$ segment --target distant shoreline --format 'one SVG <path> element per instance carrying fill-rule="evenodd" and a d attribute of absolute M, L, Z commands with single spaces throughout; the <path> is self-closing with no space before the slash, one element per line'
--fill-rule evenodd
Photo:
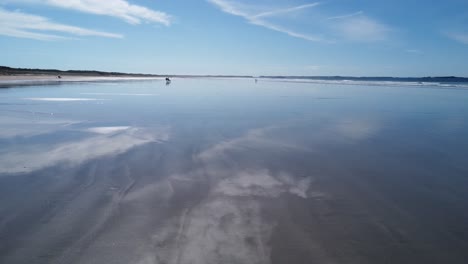
<path fill-rule="evenodd" d="M 163 80 L 167 77 L 188 78 L 201 78 L 206 77 L 229 78 L 252 78 L 252 76 L 219 75 L 181 75 L 159 74 L 146 74 L 132 73 L 110 72 L 97 71 L 79 70 L 67 70 L 67 71 L 52 69 L 37 69 L 15 68 L 3 66 L 0 66 L 0 88 L 6 88 L 16 86 L 45 85 L 54 85 L 72 82 L 88 82 L 111 81 L 131 81 L 154 80 Z"/>
<path fill-rule="evenodd" d="M 183 78 L 184 77 L 231 77 L 236 78 L 240 77 L 245 78 L 253 78 L 253 76 L 241 75 L 190 75 L 162 74 L 151 74 L 133 73 L 111 72 L 100 71 L 90 70 L 71 70 L 43 69 L 11 68 L 13 67 L 0 66 L 0 79 L 2 79 L 6 76 L 41 76 L 55 76 L 55 77 L 59 76 L 64 77 L 64 76 L 73 77 L 114 77 L 112 78 L 121 77 L 132 77 L 145 78 L 179 77 Z"/>
<path fill-rule="evenodd" d="M 87 70 L 73 70 L 39 69 L 13 68 L 12 67 L 0 66 L 0 84 L 11 83 L 15 82 L 19 83 L 30 82 L 57 82 L 80 81 L 133 80 L 157 79 L 169 77 L 184 78 L 251 78 L 280 80 L 311 81 L 334 81 L 345 82 L 349 81 L 368 82 L 393 82 L 416 83 L 424 84 L 425 83 L 458 84 L 468 84 L 468 78 L 464 77 L 449 76 L 407 77 L 389 77 L 387 76 L 377 77 L 334 76 L 272 76 L 264 75 L 260 76 L 240 75 L 187 75 L 165 74 L 150 74 L 132 73 L 110 72 Z"/>
<path fill-rule="evenodd" d="M 381 77 L 365 77 L 343 76 L 261 76 L 258 78 L 264 78 L 282 80 L 308 80 L 331 81 L 362 81 L 395 82 L 410 82 L 433 83 L 468 83 L 468 78 L 463 77 L 449 76 L 438 76 L 432 77 L 433 76 L 424 77 L 389 77 L 385 76 Z"/>
<path fill-rule="evenodd" d="M 156 80 L 163 80 L 163 77 L 142 77 L 120 76 L 107 76 L 103 77 L 99 76 L 80 76 L 76 75 L 70 76 L 65 75 L 58 79 L 57 75 L 50 75 L 28 74 L 24 74 L 22 75 L 0 75 L 0 88 L 7 88 L 19 86 L 44 85 L 57 85 L 66 83 L 81 82 L 104 82 L 121 81 Z"/>
<path fill-rule="evenodd" d="M 24 82 L 47 81 L 55 81 L 59 82 L 72 81 L 82 81 L 105 80 L 126 80 L 139 79 L 137 80 L 146 79 L 161 79 L 164 77 L 145 77 L 123 76 L 100 76 L 78 75 L 60 75 L 59 79 L 58 75 L 32 74 L 22 74 L 20 75 L 0 75 L 0 82 Z"/>

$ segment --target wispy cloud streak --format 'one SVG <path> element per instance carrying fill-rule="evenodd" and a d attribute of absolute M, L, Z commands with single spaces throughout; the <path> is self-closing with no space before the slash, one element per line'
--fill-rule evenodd
<path fill-rule="evenodd" d="M 271 30 L 283 33 L 293 37 L 304 39 L 309 41 L 320 42 L 330 42 L 321 37 L 296 32 L 285 28 L 262 20 L 255 19 L 253 20 L 249 20 L 249 23 L 260 26 L 262 26 Z"/>
<path fill-rule="evenodd" d="M 163 24 L 167 26 L 171 24 L 172 17 L 166 13 L 148 8 L 143 6 L 132 4 L 124 0 L 57 0 L 30 0 L 27 2 L 32 2 L 38 4 L 43 4 L 55 7 L 73 10 L 91 14 L 115 17 L 123 20 L 131 24 L 141 24 L 142 22 Z"/>
<path fill-rule="evenodd" d="M 337 16 L 328 17 L 327 20 L 336 20 L 348 18 L 357 16 L 362 15 L 363 15 L 363 11 L 360 11 L 356 12 L 349 14 Z"/>
<path fill-rule="evenodd" d="M 265 12 L 258 14 L 253 17 L 257 18 L 264 17 L 269 17 L 278 15 L 285 14 L 298 11 L 305 9 L 314 7 L 319 5 L 318 1 L 317 3 L 314 3 L 297 6 L 288 8 L 281 9 L 270 11 Z"/>
<path fill-rule="evenodd" d="M 224 12 L 233 15 L 241 17 L 245 19 L 251 24 L 264 27 L 268 29 L 286 34 L 293 37 L 304 39 L 309 41 L 322 42 L 327 42 L 324 38 L 320 36 L 315 36 L 307 34 L 294 31 L 282 26 L 273 23 L 266 20 L 266 18 L 271 17 L 282 15 L 314 7 L 320 3 L 314 3 L 280 9 L 270 10 L 257 13 L 250 11 L 251 7 L 246 5 L 242 5 L 237 3 L 224 0 L 206 0 L 216 6 Z"/>
<path fill-rule="evenodd" d="M 415 54 L 422 54 L 423 52 L 421 50 L 417 49 L 406 49 L 405 52 Z"/>
<path fill-rule="evenodd" d="M 353 41 L 364 42 L 368 42 L 379 41 L 387 39 L 388 34 L 391 30 L 389 27 L 373 19 L 363 15 L 355 15 L 353 16 L 343 17 L 339 20 L 340 22 L 334 25 L 335 28 L 340 35 L 346 39 Z"/>
<path fill-rule="evenodd" d="M 468 33 L 456 32 L 451 32 L 447 34 L 448 37 L 463 44 L 467 44 L 468 46 Z"/>
<path fill-rule="evenodd" d="M 34 39 L 39 40 L 56 40 L 69 38 L 65 35 L 86 36 L 95 36 L 111 38 L 123 38 L 123 35 L 99 31 L 62 24 L 54 22 L 45 17 L 20 12 L 10 11 L 0 8 L 0 35 L 4 35 L 13 37 Z M 54 33 L 48 33 L 50 32 L 56 32 Z"/>
<path fill-rule="evenodd" d="M 278 9 L 262 7 L 250 4 L 245 4 L 237 1 L 225 0 L 206 0 L 226 13 L 244 18 L 248 23 L 286 34 L 293 37 L 315 42 L 330 43 L 334 43 L 339 40 L 358 42 L 370 42 L 386 40 L 392 29 L 388 26 L 366 15 L 361 11 L 335 16 L 328 14 L 324 9 L 327 5 L 317 2 Z M 314 9 L 313 13 L 309 13 L 307 22 L 315 31 L 315 33 L 305 33 L 292 30 L 290 27 L 281 24 L 273 19 L 284 18 L 295 18 L 298 12 L 305 11 L 310 9 Z"/>

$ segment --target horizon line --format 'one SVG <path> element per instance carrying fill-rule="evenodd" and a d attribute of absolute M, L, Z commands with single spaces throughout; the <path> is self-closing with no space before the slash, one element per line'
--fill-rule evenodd
<path fill-rule="evenodd" d="M 33 71 L 28 74 L 34 74 L 34 71 L 41 72 L 41 71 L 45 72 L 70 73 L 76 72 L 91 73 L 114 75 L 133 75 L 161 77 L 163 76 L 176 77 L 235 77 L 258 78 L 388 78 L 411 79 L 438 78 L 468 79 L 468 76 L 444 75 L 409 76 L 402 76 L 380 75 L 369 76 L 337 75 L 336 74 L 330 75 L 287 75 L 269 74 L 261 75 L 239 74 L 182 74 L 160 73 L 123 72 L 121 72 L 89 69 L 85 70 L 69 69 L 65 70 L 61 69 L 30 68 L 13 67 L 0 65 L 0 74 L 5 76 L 10 75 L 23 75 L 29 73 L 21 73 L 21 71 Z M 18 73 L 7 74 L 7 75 L 3 74 L 4 70 L 19 71 Z"/>

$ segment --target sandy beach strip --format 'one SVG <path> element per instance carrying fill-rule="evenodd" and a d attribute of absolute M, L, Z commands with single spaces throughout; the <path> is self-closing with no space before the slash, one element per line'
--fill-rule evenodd
<path fill-rule="evenodd" d="M 117 76 L 81 76 L 75 75 L 71 76 L 67 75 L 63 75 L 59 79 L 57 75 L 0 75 L 0 85 L 27 85 L 45 83 L 49 84 L 51 83 L 74 82 L 80 82 L 103 81 L 121 81 L 144 80 L 163 80 L 163 77 L 149 77 Z"/>

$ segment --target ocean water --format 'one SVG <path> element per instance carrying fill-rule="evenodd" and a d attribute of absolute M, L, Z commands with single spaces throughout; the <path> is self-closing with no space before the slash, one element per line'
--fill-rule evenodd
<path fill-rule="evenodd" d="M 468 90 L 463 87 L 426 84 L 375 82 L 367 83 L 309 82 L 262 79 L 255 83 L 252 79 L 180 78 L 167 85 L 162 80 L 77 82 L 48 85 L 9 86 L 0 90 L 0 263 L 204 263 L 468 263 Z"/>

